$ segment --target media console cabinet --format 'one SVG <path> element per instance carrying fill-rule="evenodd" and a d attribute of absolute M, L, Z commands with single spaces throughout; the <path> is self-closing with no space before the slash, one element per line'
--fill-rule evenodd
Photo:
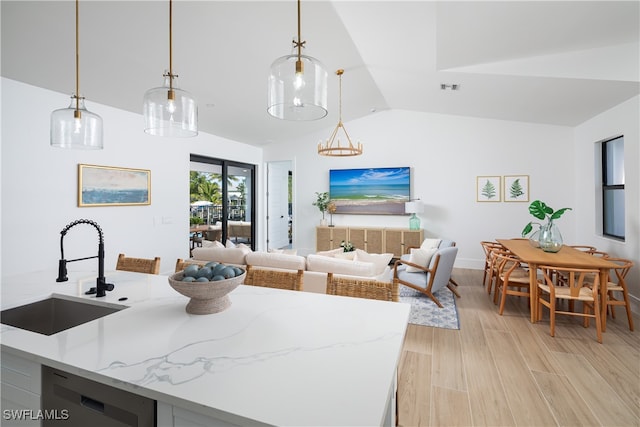
<path fill-rule="evenodd" d="M 407 252 L 408 248 L 413 247 L 419 247 L 424 239 L 424 229 L 412 230 L 405 228 L 380 228 L 372 227 L 318 226 L 316 229 L 316 251 L 324 251 L 339 248 L 342 241 L 349 241 L 353 244 L 355 248 L 364 250 L 370 253 L 393 253 L 394 257 L 398 258 Z"/>

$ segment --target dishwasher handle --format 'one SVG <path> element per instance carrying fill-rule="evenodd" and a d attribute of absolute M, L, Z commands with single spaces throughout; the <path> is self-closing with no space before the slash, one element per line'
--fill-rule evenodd
<path fill-rule="evenodd" d="M 82 395 L 80 397 L 80 401 L 81 405 L 88 408 L 104 414 L 104 411 L 105 407 L 104 403 L 86 396 Z"/>

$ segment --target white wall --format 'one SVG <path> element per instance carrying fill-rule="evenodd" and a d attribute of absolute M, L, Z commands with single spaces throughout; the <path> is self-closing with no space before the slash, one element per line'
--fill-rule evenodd
<path fill-rule="evenodd" d="M 634 306 L 634 311 L 640 312 L 640 172 L 638 166 L 640 162 L 640 97 L 636 96 L 630 100 L 611 109 L 597 116 L 575 128 L 575 158 L 576 184 L 575 193 L 581 195 L 576 201 L 576 207 L 585 214 L 580 216 L 577 226 L 584 243 L 593 245 L 613 255 L 633 260 L 636 264 L 629 274 L 627 281 Z M 598 142 L 620 135 L 624 135 L 625 165 L 625 207 L 626 219 L 625 226 L 626 240 L 622 242 L 603 237 L 601 231 L 602 219 L 596 206 L 601 189 L 600 177 L 593 173 L 600 168 L 596 165 L 600 160 Z"/>
<path fill-rule="evenodd" d="M 393 110 L 383 112 L 345 124 L 351 138 L 363 142 L 364 152 L 362 156 L 339 158 L 318 156 L 316 143 L 329 137 L 331 129 L 326 132 L 265 148 L 265 160 L 294 159 L 295 211 L 295 247 L 315 248 L 315 228 L 322 216 L 312 204 L 315 192 L 328 191 L 329 169 L 410 166 L 412 171 L 412 197 L 420 198 L 425 205 L 425 211 L 419 215 L 427 236 L 452 238 L 460 247 L 456 267 L 482 268 L 485 259 L 479 241 L 519 236 L 524 226 L 533 219 L 528 212 L 528 203 L 514 202 L 486 203 L 476 202 L 476 176 L 530 175 L 530 200 L 539 198 L 555 208 L 576 206 L 573 163 L 567 159 L 573 159 L 573 128 Z M 352 215 L 334 215 L 334 224 L 408 227 L 408 216 Z M 558 222 L 567 243 L 576 242 L 575 223 L 581 212 L 572 210 Z"/>
<path fill-rule="evenodd" d="M 60 233 L 64 226 L 77 219 L 86 218 L 95 220 L 103 229 L 105 241 L 105 270 L 113 269 L 119 252 L 132 256 L 146 257 L 161 256 L 161 272 L 173 271 L 176 259 L 188 257 L 189 157 L 191 153 L 255 164 L 261 164 L 262 149 L 202 133 L 195 138 L 179 139 L 154 137 L 144 134 L 142 116 L 87 101 L 87 108 L 103 117 L 105 149 L 97 151 L 68 150 L 49 147 L 49 118 L 52 110 L 68 106 L 70 96 L 45 90 L 2 78 L 2 185 L 1 274 L 5 275 L 47 269 L 58 269 Z M 151 170 L 151 206 L 96 207 L 77 207 L 77 167 L 78 163 L 147 169 Z M 98 237 L 94 227 L 80 225 L 70 230 L 64 239 L 66 259 L 97 255 Z M 98 261 L 88 260 L 69 264 L 69 269 L 96 270 Z"/>
<path fill-rule="evenodd" d="M 2 78 L 1 205 L 1 275 L 56 268 L 59 257 L 60 230 L 71 221 L 81 218 L 95 219 L 105 232 L 106 269 L 113 267 L 119 251 L 135 256 L 162 256 L 162 272 L 172 272 L 176 257 L 188 257 L 187 224 L 189 153 L 258 164 L 257 248 L 265 248 L 264 199 L 264 161 L 293 160 L 294 169 L 294 244 L 298 249 L 315 249 L 315 228 L 322 216 L 312 204 L 315 191 L 328 191 L 328 169 L 363 167 L 411 166 L 413 175 L 413 197 L 419 197 L 427 207 L 420 216 L 427 235 L 455 239 L 460 249 L 456 267 L 482 268 L 483 256 L 479 241 L 519 236 L 524 225 L 533 218 L 528 213 L 528 203 L 476 203 L 476 175 L 530 175 L 530 200 L 541 199 L 555 208 L 572 207 L 558 222 L 567 244 L 590 244 L 636 261 L 631 280 L 634 295 L 638 295 L 640 184 L 637 166 L 640 160 L 638 120 L 640 116 L 637 97 L 574 128 L 401 111 L 387 111 L 345 124 L 350 135 L 364 144 L 364 155 L 351 158 L 328 158 L 317 155 L 317 143 L 327 138 L 336 123 L 328 123 L 326 132 L 268 145 L 263 149 L 204 134 L 190 140 L 149 137 L 141 131 L 142 116 L 87 101 L 88 108 L 102 116 L 105 124 L 105 149 L 97 152 L 54 149 L 49 146 L 49 116 L 52 110 L 68 105 L 68 95 L 56 93 Z M 624 133 L 627 181 L 627 240 L 623 244 L 597 236 L 595 204 L 594 142 Z M 78 208 L 76 199 L 78 163 L 151 169 L 152 179 L 152 202 L 151 206 Z M 65 257 L 70 259 L 94 254 L 97 250 L 97 235 L 90 226 L 77 226 L 65 238 Z M 334 215 L 334 224 L 408 227 L 407 216 Z M 92 260 L 70 264 L 70 268 L 96 269 Z"/>

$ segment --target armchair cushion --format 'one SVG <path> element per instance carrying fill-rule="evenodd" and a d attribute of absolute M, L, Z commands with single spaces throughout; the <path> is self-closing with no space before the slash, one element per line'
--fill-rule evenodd
<path fill-rule="evenodd" d="M 420 249 L 425 250 L 433 249 L 434 248 L 438 248 L 440 245 L 442 240 L 440 239 L 431 238 L 428 238 L 424 239 L 420 246 Z"/>
<path fill-rule="evenodd" d="M 418 249 L 412 248 L 408 260 L 410 262 L 427 268 L 429 265 L 433 256 L 438 249 L 437 248 L 425 249 Z M 406 269 L 406 273 L 414 273 L 425 272 L 419 268 L 408 265 L 407 264 Z"/>

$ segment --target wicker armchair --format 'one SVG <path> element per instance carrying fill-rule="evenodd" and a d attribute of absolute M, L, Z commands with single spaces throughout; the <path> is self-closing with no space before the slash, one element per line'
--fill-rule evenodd
<path fill-rule="evenodd" d="M 458 248 L 454 246 L 449 247 L 439 248 L 431 258 L 428 266 L 419 265 L 402 258 L 394 263 L 393 280 L 397 287 L 400 284 L 410 287 L 427 295 L 435 302 L 438 307 L 443 308 L 442 304 L 439 301 L 433 294 L 445 286 L 450 289 L 456 297 L 461 297 L 452 285 L 451 276 Z M 407 267 L 412 267 L 419 271 L 407 271 Z"/>
<path fill-rule="evenodd" d="M 156 257 L 152 259 L 128 257 L 124 254 L 120 253 L 116 265 L 116 270 L 144 273 L 153 274 L 159 274 L 160 266 L 160 257 Z"/>
<path fill-rule="evenodd" d="M 258 286 L 282 289 L 299 291 L 303 290 L 303 270 L 291 271 L 283 271 L 258 268 L 247 265 L 246 268 L 246 275 L 244 285 Z"/>
<path fill-rule="evenodd" d="M 399 299 L 398 284 L 391 282 L 384 282 L 369 280 L 361 280 L 352 278 L 340 277 L 334 277 L 332 273 L 328 273 L 327 278 L 326 293 L 330 295 L 335 295 L 355 297 L 389 301 L 397 302 Z"/>

